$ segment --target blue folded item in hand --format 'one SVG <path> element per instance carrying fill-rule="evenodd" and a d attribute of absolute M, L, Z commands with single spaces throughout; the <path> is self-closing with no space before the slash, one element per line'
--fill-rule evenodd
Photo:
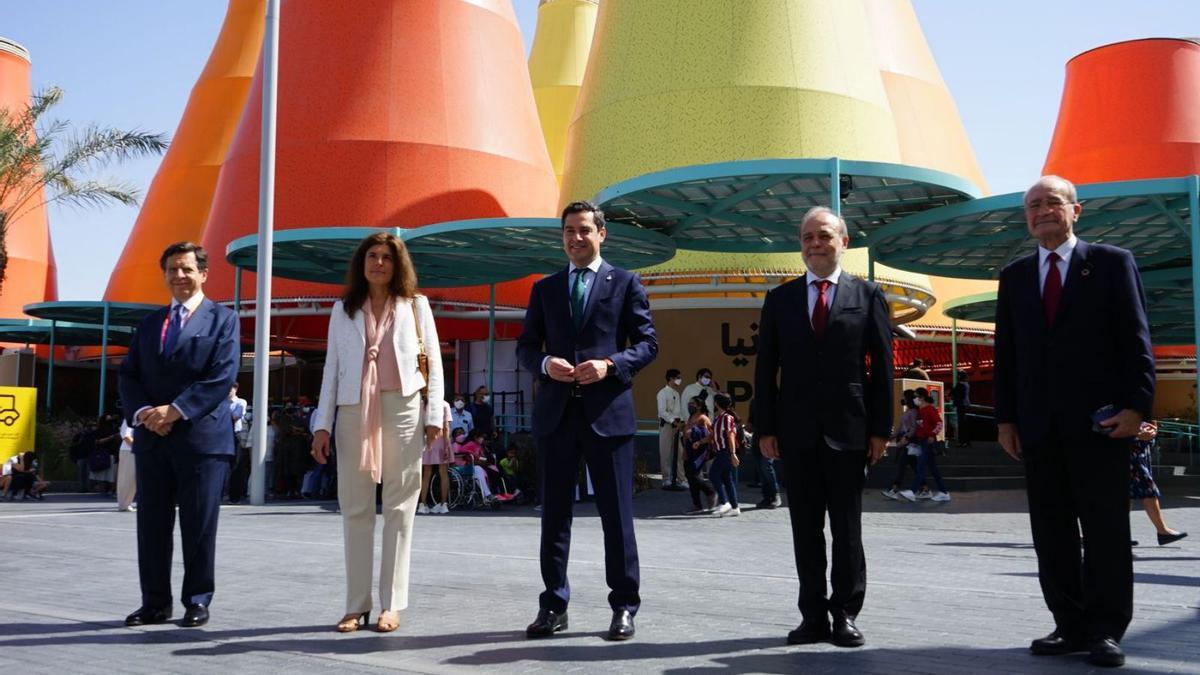
<path fill-rule="evenodd" d="M 1105 435 L 1109 435 L 1113 431 L 1114 427 L 1106 427 L 1100 426 L 1100 422 L 1112 418 L 1119 412 L 1114 405 L 1109 404 L 1095 411 L 1092 415 L 1092 430 L 1097 433 Z"/>

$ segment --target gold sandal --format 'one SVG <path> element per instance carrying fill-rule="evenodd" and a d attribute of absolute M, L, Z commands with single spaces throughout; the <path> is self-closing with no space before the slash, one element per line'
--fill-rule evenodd
<path fill-rule="evenodd" d="M 394 631 L 399 627 L 399 615 L 397 611 L 391 610 L 387 610 L 380 613 L 376 627 L 377 632 L 386 633 Z M 384 617 L 394 617 L 394 620 L 388 620 Z"/>
<path fill-rule="evenodd" d="M 354 632 L 365 626 L 369 621 L 370 611 L 357 614 L 347 614 L 336 624 L 335 630 L 340 633 L 345 633 Z"/>

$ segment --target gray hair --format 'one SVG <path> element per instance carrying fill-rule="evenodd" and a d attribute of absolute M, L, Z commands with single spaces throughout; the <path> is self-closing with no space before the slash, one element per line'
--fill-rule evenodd
<path fill-rule="evenodd" d="M 1075 185 L 1070 181 L 1062 177 L 1050 174 L 1042 176 L 1034 185 L 1027 189 L 1023 196 L 1023 202 L 1028 199 L 1028 194 L 1036 187 L 1040 186 L 1057 187 L 1061 187 L 1063 192 L 1070 204 L 1078 203 L 1077 191 Z"/>
<path fill-rule="evenodd" d="M 847 222 L 842 217 L 829 207 L 823 206 L 816 206 L 809 209 L 804 215 L 801 220 L 799 228 L 802 230 L 804 225 L 811 219 L 826 215 L 831 216 L 837 221 L 837 229 L 840 236 L 844 238 L 849 238 Z"/>

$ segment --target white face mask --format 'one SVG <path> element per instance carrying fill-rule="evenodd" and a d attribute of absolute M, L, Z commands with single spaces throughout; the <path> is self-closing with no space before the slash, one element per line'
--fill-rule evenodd
<path fill-rule="evenodd" d="M 481 397 L 481 402 L 486 404 L 490 402 L 490 400 L 491 396 L 486 394 Z"/>
<path fill-rule="evenodd" d="M 704 386 L 708 386 L 712 383 L 712 378 L 708 376 L 705 376 L 700 378 L 699 382 Z"/>
<path fill-rule="evenodd" d="M 672 381 L 674 385 L 678 386 L 682 384 L 682 379 L 680 378 L 676 378 Z"/>
<path fill-rule="evenodd" d="M 457 410 L 461 410 L 464 408 L 465 404 L 462 400 L 456 400 L 454 403 L 454 408 Z"/>

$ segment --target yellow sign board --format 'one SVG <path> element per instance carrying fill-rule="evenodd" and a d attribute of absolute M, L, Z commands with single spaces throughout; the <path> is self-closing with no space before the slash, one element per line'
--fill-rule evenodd
<path fill-rule="evenodd" d="M 36 425 L 37 389 L 29 387 L 0 387 L 0 462 L 5 461 L 20 453 L 34 450 Z"/>

